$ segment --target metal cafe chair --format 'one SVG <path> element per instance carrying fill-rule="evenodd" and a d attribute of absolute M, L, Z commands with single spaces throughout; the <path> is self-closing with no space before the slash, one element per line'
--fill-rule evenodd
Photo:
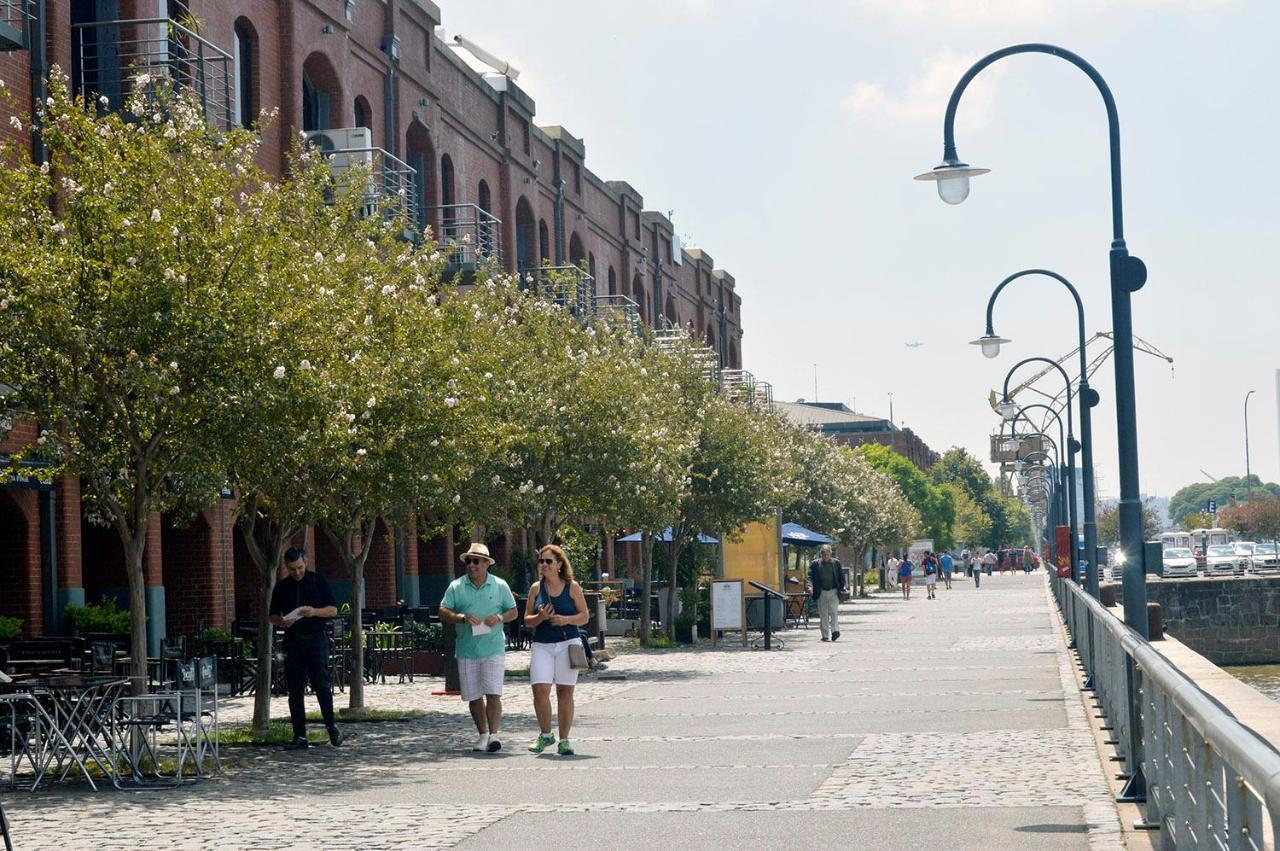
<path fill-rule="evenodd" d="M 115 673 L 116 663 L 116 645 L 109 642 L 90 642 L 90 674 L 95 675 L 106 675 Z"/>
<path fill-rule="evenodd" d="M 190 721 L 195 749 L 197 775 L 202 776 L 205 759 L 211 753 L 216 766 L 220 767 L 220 758 L 218 716 L 218 683 L 216 657 L 206 656 L 192 662 L 194 673 L 194 701 L 190 706 Z"/>
<path fill-rule="evenodd" d="M 24 693 L 0 694 L 0 756 L 8 757 L 9 769 L 7 786 L 16 789 L 19 770 L 23 763 L 27 764 L 37 785 L 44 770 L 42 744 L 48 719 L 32 695 Z"/>
<path fill-rule="evenodd" d="M 117 751 L 127 762 L 134 785 L 178 785 L 183 782 L 186 763 L 196 750 L 191 709 L 195 676 L 195 663 L 179 663 L 172 669 L 173 677 L 165 680 L 155 692 L 139 696 L 120 696 L 115 702 L 114 735 Z M 175 768 L 173 776 L 168 778 L 160 772 L 166 747 L 172 745 Z"/>

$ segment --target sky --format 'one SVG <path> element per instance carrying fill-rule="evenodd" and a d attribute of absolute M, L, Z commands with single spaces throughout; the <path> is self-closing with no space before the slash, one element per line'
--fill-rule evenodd
<path fill-rule="evenodd" d="M 953 84 L 974 60 L 1007 44 L 1034 41 L 1058 44 L 1083 56 L 1103 74 L 1115 94 L 1121 122 L 1126 242 L 1149 268 L 1149 283 L 1133 296 L 1134 332 L 1175 360 L 1135 355 L 1142 491 L 1165 496 L 1194 481 L 1245 473 L 1244 398 L 1248 390 L 1252 471 L 1280 482 L 1276 371 L 1280 366 L 1280 294 L 1272 251 L 1280 242 L 1274 140 L 1280 137 L 1279 56 L 1280 4 L 1271 0 L 490 0 L 441 0 L 445 31 L 465 35 L 521 69 L 519 85 L 537 101 L 538 124 L 561 124 L 587 143 L 587 164 L 598 176 L 631 182 L 651 209 L 669 211 L 686 245 L 702 247 L 735 276 L 743 304 L 743 365 L 789 400 L 817 398 L 883 417 L 889 410 L 938 452 L 958 444 L 984 459 L 995 420 L 986 398 L 1019 359 L 1063 356 L 1076 346 L 1075 314 L 1066 290 L 1034 278 L 1010 285 L 996 307 L 996 331 L 1014 341 L 991 361 L 966 343 L 982 334 L 989 292 L 1008 274 L 1029 267 L 1052 268 L 1075 283 L 1085 303 L 1087 332 L 1109 331 L 1110 190 L 1105 112 L 1095 87 L 1077 69 L 1057 58 L 1035 55 L 1006 58 L 979 75 L 960 105 L 955 132 L 961 159 L 993 171 L 974 180 L 969 200 L 956 208 L 941 203 L 931 184 L 911 180 L 941 162 L 942 115 Z M 1109 359 L 1091 381 L 1102 397 L 1093 418 L 1099 497 L 1118 495 L 1113 364 Z"/>

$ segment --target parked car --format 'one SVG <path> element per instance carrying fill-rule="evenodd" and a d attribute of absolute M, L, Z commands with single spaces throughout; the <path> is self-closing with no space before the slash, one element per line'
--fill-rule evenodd
<path fill-rule="evenodd" d="M 1251 566 L 1251 572 L 1260 574 L 1280 572 L 1280 554 L 1277 550 L 1277 542 L 1265 542 L 1257 544 L 1254 550 Z"/>
<path fill-rule="evenodd" d="M 1196 559 L 1190 548 L 1168 548 L 1163 551 L 1163 577 L 1168 578 L 1184 578 L 1197 576 L 1197 564 Z"/>
<path fill-rule="evenodd" d="M 1238 541 L 1233 543 L 1237 557 L 1245 559 L 1251 568 L 1256 543 L 1251 541 Z"/>
<path fill-rule="evenodd" d="M 1219 576 L 1244 574 L 1250 565 L 1248 559 L 1237 555 L 1235 546 L 1231 544 L 1209 545 L 1206 561 L 1205 576 Z"/>

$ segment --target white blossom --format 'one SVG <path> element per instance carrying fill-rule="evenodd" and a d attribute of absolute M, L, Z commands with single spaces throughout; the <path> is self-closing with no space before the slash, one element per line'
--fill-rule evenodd
<path fill-rule="evenodd" d="M 273 373 L 273 378 L 277 380 L 283 379 L 286 374 L 286 368 L 282 365 L 278 365 L 275 369 Z"/>

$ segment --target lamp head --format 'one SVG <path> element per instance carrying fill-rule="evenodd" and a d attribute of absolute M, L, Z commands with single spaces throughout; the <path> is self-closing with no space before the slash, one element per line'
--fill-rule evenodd
<path fill-rule="evenodd" d="M 1020 409 L 1016 402 L 1004 397 L 996 406 L 996 410 L 1005 422 L 1012 421 L 1017 415 Z"/>
<path fill-rule="evenodd" d="M 957 162 L 942 163 L 930 171 L 916 176 L 915 180 L 936 181 L 939 197 L 949 205 L 959 205 L 969 196 L 969 178 L 989 173 L 990 169 L 970 167 L 968 164 Z"/>
<path fill-rule="evenodd" d="M 994 358 L 998 356 L 1001 345 L 1012 342 L 1010 339 L 1004 338 L 998 335 L 991 333 L 970 342 L 971 345 L 979 346 L 983 355 L 988 358 Z"/>

